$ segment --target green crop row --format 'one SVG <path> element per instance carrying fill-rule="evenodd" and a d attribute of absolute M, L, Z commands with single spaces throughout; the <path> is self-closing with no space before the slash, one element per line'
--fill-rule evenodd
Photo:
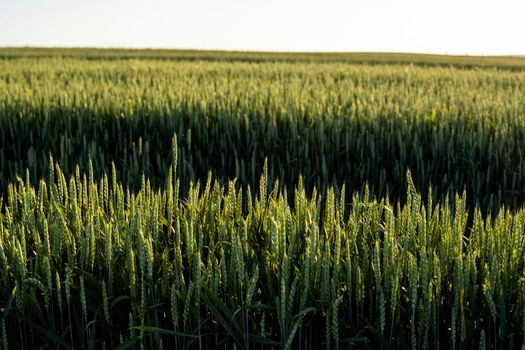
<path fill-rule="evenodd" d="M 407 202 L 402 205 L 371 198 L 370 193 L 355 194 L 351 206 L 346 205 L 344 192 L 329 188 L 324 200 L 315 192 L 309 197 L 301 184 L 295 189 L 293 203 L 288 202 L 285 188 L 269 183 L 266 165 L 255 196 L 248 185 L 246 191 L 238 190 L 234 181 L 223 187 L 210 176 L 206 183 L 191 184 L 187 198 L 181 198 L 175 164 L 169 171 L 168 180 L 161 190 L 154 190 L 146 177 L 135 194 L 120 185 L 115 169 L 97 183 L 92 171 L 67 178 L 56 164 L 37 189 L 21 178 L 9 186 L 8 195 L 0 210 L 0 301 L 1 343 L 4 348 L 35 348 L 46 344 L 66 348 L 158 347 L 163 348 L 253 347 L 300 348 L 392 347 L 397 348 L 513 348 L 522 343 L 525 332 L 524 237 L 525 209 L 512 214 L 502 209 L 496 217 L 485 217 L 476 209 L 469 229 L 465 195 L 456 195 L 452 205 L 447 200 L 440 204 L 423 203 L 408 172 Z"/>
<path fill-rule="evenodd" d="M 324 194 L 330 185 L 362 188 L 366 181 L 372 193 L 396 200 L 404 196 L 405 172 L 411 168 L 415 184 L 422 189 L 432 186 L 438 199 L 467 189 L 469 205 L 479 204 L 483 211 L 498 210 L 501 204 L 517 209 L 525 200 L 525 73 L 490 70 L 462 70 L 454 68 L 425 68 L 410 66 L 373 66 L 336 63 L 277 63 L 181 62 L 140 60 L 92 61 L 80 59 L 43 58 L 0 61 L 0 186 L 5 189 L 8 183 L 29 168 L 33 185 L 46 171 L 50 152 L 67 175 L 71 175 L 77 163 L 85 172 L 91 159 L 96 179 L 114 163 L 125 185 L 137 190 L 143 173 L 157 186 L 164 183 L 172 134 L 177 132 L 183 167 L 180 171 L 184 192 L 188 189 L 190 179 L 205 181 L 210 169 L 221 181 L 236 178 L 239 184 L 256 186 L 263 162 L 267 157 L 270 176 L 293 190 L 301 174 L 308 193 L 315 186 Z"/>
<path fill-rule="evenodd" d="M 0 59 L 9 60 L 14 60 L 22 58 L 35 58 L 39 59 L 52 58 L 74 58 L 90 60 L 134 60 L 187 61 L 237 62 L 266 63 L 279 62 L 302 63 L 308 62 L 313 63 L 347 63 L 370 64 L 412 64 L 426 67 L 439 66 L 457 67 L 467 69 L 492 68 L 515 71 L 523 71 L 525 67 L 525 57 L 515 56 L 465 56 L 398 53 L 375 53 L 371 52 L 349 53 L 340 52 L 326 53 L 296 52 L 264 52 L 200 50 L 132 49 L 106 49 L 84 48 L 5 48 L 0 48 Z"/>

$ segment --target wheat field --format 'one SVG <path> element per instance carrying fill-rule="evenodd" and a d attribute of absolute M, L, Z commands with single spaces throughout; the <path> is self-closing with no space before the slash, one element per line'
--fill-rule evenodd
<path fill-rule="evenodd" d="M 521 348 L 525 339 L 525 210 L 525 60 L 516 58 L 464 58 L 402 55 L 296 54 L 58 49 L 0 49 L 0 349 L 64 348 L 85 349 L 169 348 L 344 349 L 350 348 L 475 349 Z"/>

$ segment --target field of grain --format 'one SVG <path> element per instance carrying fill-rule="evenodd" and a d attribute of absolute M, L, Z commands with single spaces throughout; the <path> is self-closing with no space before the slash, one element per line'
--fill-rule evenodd
<path fill-rule="evenodd" d="M 525 338 L 525 121 L 525 59 L 372 54 L 283 54 L 216 52 L 61 49 L 0 49 L 0 348 L 29 349 L 48 345 L 53 348 L 266 348 L 283 349 L 410 348 L 475 348 L 504 349 L 520 347 Z"/>

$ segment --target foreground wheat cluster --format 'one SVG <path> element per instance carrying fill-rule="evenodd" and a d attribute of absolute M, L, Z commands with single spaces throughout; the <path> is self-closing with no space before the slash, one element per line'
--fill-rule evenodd
<path fill-rule="evenodd" d="M 185 57 L 167 60 L 91 57 L 14 57 L 0 53 L 0 145 L 0 349 L 30 349 L 35 347 L 100 349 L 155 348 L 264 348 L 285 349 L 408 348 L 417 349 L 446 348 L 520 349 L 525 338 L 525 210 L 521 209 L 525 195 L 525 73 L 509 70 L 357 64 L 349 62 L 189 62 Z"/>

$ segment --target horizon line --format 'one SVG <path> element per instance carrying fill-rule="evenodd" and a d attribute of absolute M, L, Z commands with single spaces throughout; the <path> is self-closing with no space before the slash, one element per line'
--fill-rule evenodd
<path fill-rule="evenodd" d="M 218 48 L 173 47 L 162 46 L 158 47 L 148 46 L 108 46 L 104 45 L 98 46 L 54 45 L 29 45 L 21 44 L 19 45 L 12 45 L 4 46 L 0 45 L 0 49 L 71 49 L 69 50 L 80 49 L 109 50 L 119 50 L 144 51 L 148 50 L 165 51 L 186 51 L 209 52 L 221 52 L 230 53 L 234 52 L 243 53 L 264 53 L 287 54 L 388 54 L 411 55 L 446 56 L 467 57 L 502 57 L 525 58 L 525 54 L 519 53 L 494 54 L 464 53 L 462 54 L 456 53 L 420 51 L 385 51 L 377 50 L 355 51 L 340 51 L 318 50 L 309 51 L 307 50 L 281 50 L 277 49 L 271 50 L 238 49 Z"/>

